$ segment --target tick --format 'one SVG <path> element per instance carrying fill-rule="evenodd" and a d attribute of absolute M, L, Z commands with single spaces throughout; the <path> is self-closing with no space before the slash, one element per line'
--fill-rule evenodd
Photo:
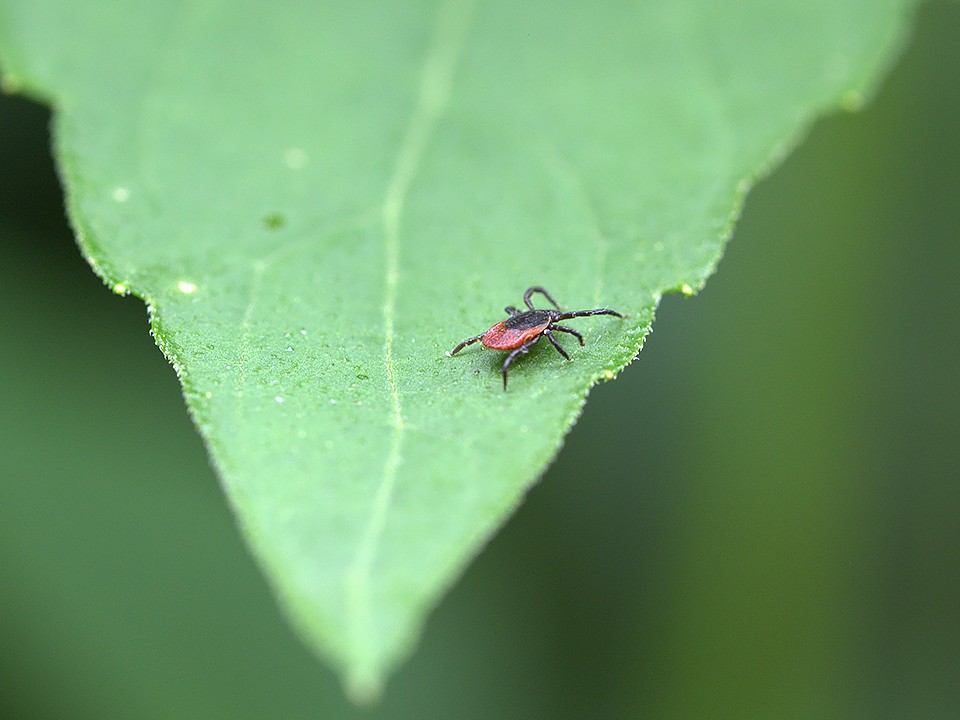
<path fill-rule="evenodd" d="M 463 341 L 446 355 L 453 356 L 469 345 L 479 341 L 488 349 L 510 351 L 502 366 L 503 386 L 506 391 L 508 369 L 513 360 L 519 355 L 527 353 L 544 335 L 562 356 L 569 361 L 570 357 L 553 335 L 553 331 L 568 333 L 576 337 L 582 347 L 585 343 L 580 333 L 569 327 L 556 324 L 560 321 L 584 316 L 609 315 L 625 318 L 621 313 L 606 308 L 565 312 L 543 287 L 535 286 L 527 289 L 524 295 L 524 302 L 529 310 L 521 311 L 512 305 L 504 308 L 510 317 L 494 325 L 482 334 Z M 557 309 L 536 309 L 531 299 L 536 292 L 542 295 Z"/>

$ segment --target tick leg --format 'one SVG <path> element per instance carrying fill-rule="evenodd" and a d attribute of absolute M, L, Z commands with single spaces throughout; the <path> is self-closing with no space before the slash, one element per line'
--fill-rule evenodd
<path fill-rule="evenodd" d="M 570 361 L 571 359 L 567 353 L 557 341 L 554 337 L 550 329 L 546 329 L 543 333 L 558 351 L 566 360 Z M 558 329 L 555 325 L 554 329 Z"/>
<path fill-rule="evenodd" d="M 575 330 L 571 328 L 564 326 L 556 325 L 554 324 L 550 326 L 551 330 L 554 330 L 568 333 L 574 335 L 578 339 L 581 346 L 585 345 L 584 344 L 584 340 L 581 334 Z"/>
<path fill-rule="evenodd" d="M 521 313 L 516 307 L 512 306 L 505 306 L 504 311 L 512 317 Z"/>
<path fill-rule="evenodd" d="M 447 356 L 452 356 L 456 354 L 465 347 L 478 341 L 482 339 L 483 334 L 470 338 L 464 341 L 459 344 L 451 351 L 446 352 Z"/>
<path fill-rule="evenodd" d="M 534 286 L 527 289 L 524 295 L 524 303 L 532 310 L 536 309 L 532 303 L 531 298 L 533 294 L 537 293 L 541 294 L 560 311 L 561 309 L 557 302 L 554 299 L 543 287 L 538 286 Z"/>
<path fill-rule="evenodd" d="M 541 335 L 536 336 L 511 352 L 510 353 L 505 360 L 502 369 L 504 391 L 506 391 L 507 383 L 507 375 L 508 367 L 516 356 L 527 353 L 531 347 L 539 341 Z"/>
<path fill-rule="evenodd" d="M 627 317 L 622 314 L 613 310 L 604 308 L 604 309 L 585 310 L 569 312 L 564 312 L 556 319 L 561 320 L 579 317 L 602 315 L 611 315 L 622 318 Z"/>

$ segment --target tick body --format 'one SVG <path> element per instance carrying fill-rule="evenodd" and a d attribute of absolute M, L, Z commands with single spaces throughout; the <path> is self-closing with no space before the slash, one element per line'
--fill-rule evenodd
<path fill-rule="evenodd" d="M 581 346 L 585 343 L 583 337 L 576 330 L 556 323 L 565 320 L 580 317 L 599 315 L 611 315 L 622 318 L 626 316 L 608 308 L 564 312 L 553 298 L 543 287 L 535 286 L 527 289 L 524 295 L 524 302 L 529 310 L 521 311 L 511 305 L 503 309 L 510 315 L 507 319 L 494 325 L 482 334 L 463 341 L 446 355 L 453 356 L 469 345 L 479 341 L 486 347 L 494 350 L 509 351 L 502 368 L 503 386 L 506 391 L 508 367 L 517 356 L 527 353 L 544 335 L 565 359 L 570 360 L 569 356 L 555 338 L 553 331 L 568 333 L 577 338 Z M 532 296 L 537 293 L 541 294 L 557 309 L 536 309 L 532 302 Z"/>

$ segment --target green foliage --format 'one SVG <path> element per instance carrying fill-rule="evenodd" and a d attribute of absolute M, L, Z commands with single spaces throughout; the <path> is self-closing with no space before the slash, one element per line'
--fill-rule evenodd
<path fill-rule="evenodd" d="M 57 153 L 77 234 L 87 260 L 117 291 L 145 298 L 157 342 L 179 372 L 188 404 L 248 540 L 287 611 L 311 644 L 340 667 L 356 697 L 370 697 L 413 641 L 428 609 L 519 502 L 556 451 L 594 381 L 615 376 L 636 355 L 663 293 L 700 288 L 714 268 L 748 184 L 788 147 L 818 111 L 838 105 L 857 106 L 896 47 L 905 2 L 681 3 L 414 2 L 386 7 L 352 3 L 131 3 L 94 0 L 81 4 L 6 2 L 0 6 L 0 49 L 5 87 L 41 96 L 56 108 Z M 600 317 L 578 324 L 587 342 L 564 364 L 550 347 L 538 347 L 512 370 L 509 393 L 501 391 L 498 356 L 475 347 L 452 359 L 443 351 L 488 327 L 530 284 L 543 284 L 571 308 L 607 306 L 631 313 L 628 321 Z"/>

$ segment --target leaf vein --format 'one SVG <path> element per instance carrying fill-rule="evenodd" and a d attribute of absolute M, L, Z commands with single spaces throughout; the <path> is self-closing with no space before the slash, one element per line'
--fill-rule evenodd
<path fill-rule="evenodd" d="M 400 224 L 407 196 L 438 120 L 448 104 L 455 67 L 462 48 L 473 0 L 448 0 L 439 6 L 430 45 L 421 72 L 419 98 L 399 147 L 392 175 L 386 189 L 382 210 L 385 263 L 385 298 L 383 308 L 384 336 L 383 354 L 390 395 L 390 420 L 392 434 L 382 476 L 375 492 L 369 517 L 356 552 L 347 570 L 345 581 L 345 599 L 354 651 L 360 656 L 351 681 L 353 691 L 362 695 L 376 694 L 379 683 L 374 669 L 365 665 L 366 656 L 371 655 L 371 646 L 376 640 L 370 616 L 372 571 L 396 485 L 397 472 L 402 460 L 402 447 L 406 425 L 402 409 L 394 352 L 397 289 L 400 277 Z"/>

